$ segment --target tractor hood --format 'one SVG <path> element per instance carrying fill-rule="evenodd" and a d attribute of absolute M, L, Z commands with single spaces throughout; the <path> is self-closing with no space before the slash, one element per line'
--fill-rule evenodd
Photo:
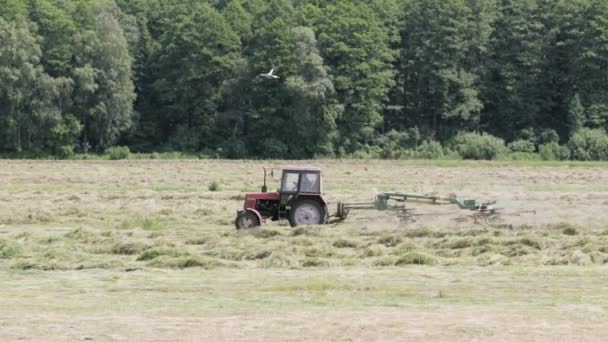
<path fill-rule="evenodd" d="M 252 208 L 256 208 L 256 202 L 260 200 L 271 200 L 278 201 L 280 197 L 279 193 L 275 192 L 266 193 L 262 192 L 259 192 L 255 193 L 250 193 L 246 194 L 245 200 L 244 209 Z"/>
<path fill-rule="evenodd" d="M 275 192 L 269 192 L 265 193 L 261 192 L 258 192 L 254 193 L 250 193 L 246 194 L 246 200 L 252 200 L 250 199 L 261 200 L 278 200 L 279 198 L 279 194 Z"/>

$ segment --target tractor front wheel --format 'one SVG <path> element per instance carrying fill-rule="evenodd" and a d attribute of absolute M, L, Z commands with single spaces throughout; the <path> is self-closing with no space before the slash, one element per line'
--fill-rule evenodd
<path fill-rule="evenodd" d="M 253 213 L 249 211 L 242 211 L 240 212 L 239 212 L 235 221 L 236 230 L 253 228 L 259 226 L 260 226 L 260 222 L 257 216 Z"/>
<path fill-rule="evenodd" d="M 291 226 L 294 227 L 300 225 L 313 225 L 324 224 L 326 221 L 326 214 L 324 209 L 317 201 L 311 200 L 300 200 L 295 203 L 291 208 L 289 215 L 289 221 Z"/>

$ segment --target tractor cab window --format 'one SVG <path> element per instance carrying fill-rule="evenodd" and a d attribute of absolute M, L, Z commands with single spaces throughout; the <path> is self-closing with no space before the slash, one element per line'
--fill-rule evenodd
<path fill-rule="evenodd" d="M 281 187 L 282 192 L 297 192 L 298 190 L 299 177 L 299 173 L 285 173 L 283 179 L 282 189 Z"/>
<path fill-rule="evenodd" d="M 320 187 L 319 176 L 321 176 L 317 173 L 304 173 L 306 174 L 302 174 L 301 187 L 301 192 L 314 193 L 319 193 L 320 191 Z"/>

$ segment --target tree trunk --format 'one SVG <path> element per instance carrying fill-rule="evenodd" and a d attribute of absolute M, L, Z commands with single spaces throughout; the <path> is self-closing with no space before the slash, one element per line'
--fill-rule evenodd
<path fill-rule="evenodd" d="M 17 141 L 16 148 L 17 152 L 22 152 L 21 135 L 21 129 L 19 125 L 18 124 L 16 129 L 17 137 Z"/>

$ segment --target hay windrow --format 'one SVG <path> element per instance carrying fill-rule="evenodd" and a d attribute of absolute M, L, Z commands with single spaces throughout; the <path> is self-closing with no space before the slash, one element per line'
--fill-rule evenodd
<path fill-rule="evenodd" d="M 257 268 L 329 267 L 333 265 L 384 267 L 390 265 L 465 265 L 488 266 L 497 264 L 524 265 L 569 265 L 580 266 L 606 263 L 608 259 L 608 236 L 597 235 L 597 229 L 576 228 L 576 235 L 563 234 L 564 227 L 542 226 L 532 229 L 515 226 L 511 229 L 487 226 L 481 235 L 479 226 L 474 228 L 475 234 L 464 234 L 467 228 L 446 227 L 420 228 L 423 230 L 395 229 L 377 230 L 378 234 L 372 235 L 362 227 L 356 235 L 356 228 L 339 226 L 332 229 L 325 227 L 304 227 L 294 229 L 287 227 L 260 228 L 245 232 L 228 231 L 224 233 L 199 231 L 195 234 L 178 234 L 171 232 L 152 234 L 138 228 L 130 230 L 116 229 L 75 228 L 62 235 L 53 234 L 21 233 L 10 239 L 0 240 L 0 268 L 55 270 L 119 266 L 135 268 L 146 267 L 180 269 L 194 267 L 213 268 L 226 267 Z M 10 264 L 1 260 L 12 260 Z"/>

